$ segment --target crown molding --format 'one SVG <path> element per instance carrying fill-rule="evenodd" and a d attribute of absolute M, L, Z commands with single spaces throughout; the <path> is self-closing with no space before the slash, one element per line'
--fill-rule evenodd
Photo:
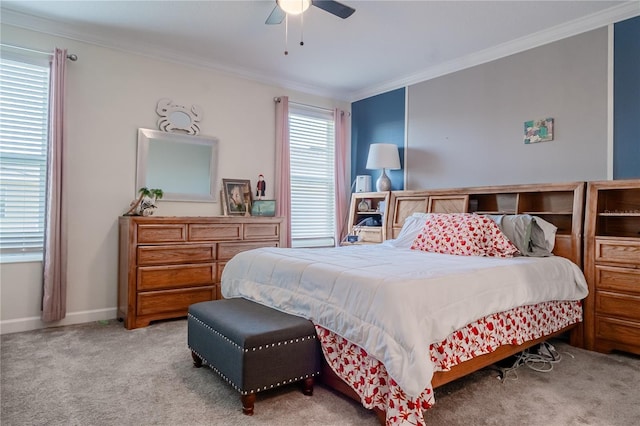
<path fill-rule="evenodd" d="M 2 9 L 2 23 L 37 32 L 124 52 L 154 59 L 160 59 L 167 62 L 209 70 L 215 70 L 221 73 L 231 76 L 286 89 L 333 99 L 348 102 L 349 98 L 342 92 L 330 91 L 323 87 L 309 85 L 288 79 L 272 77 L 241 67 L 234 67 L 213 61 L 204 60 L 190 55 L 186 55 L 180 51 L 120 38 L 111 32 L 103 31 L 92 26 L 72 25 L 10 10 Z"/>
<path fill-rule="evenodd" d="M 599 28 L 630 18 L 640 15 L 640 1 L 628 1 L 622 4 L 533 34 L 506 42 L 496 46 L 428 68 L 419 72 L 407 75 L 399 79 L 366 88 L 360 91 L 350 93 L 349 100 L 353 102 L 403 87 L 405 87 L 468 68 L 495 60 L 579 34 Z"/>
<path fill-rule="evenodd" d="M 181 65 L 186 65 L 209 70 L 213 69 L 224 74 L 286 89 L 347 102 L 352 102 L 431 79 L 515 54 L 520 52 L 582 33 L 633 17 L 640 15 L 640 1 L 635 0 L 623 3 L 600 12 L 477 52 L 389 81 L 352 92 L 332 91 L 322 87 L 305 84 L 287 79 L 268 76 L 245 68 L 229 66 L 218 62 L 205 60 L 176 51 L 149 44 L 120 39 L 111 32 L 102 31 L 94 26 L 71 25 L 9 10 L 2 8 L 2 23 L 38 32 L 151 58 L 158 59 Z"/>

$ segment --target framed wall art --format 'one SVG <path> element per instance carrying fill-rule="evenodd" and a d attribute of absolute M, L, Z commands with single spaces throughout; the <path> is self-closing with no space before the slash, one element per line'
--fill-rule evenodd
<path fill-rule="evenodd" d="M 530 144 L 548 141 L 552 141 L 554 133 L 554 118 L 546 118 L 544 119 L 532 120 L 524 122 L 524 144 Z"/>

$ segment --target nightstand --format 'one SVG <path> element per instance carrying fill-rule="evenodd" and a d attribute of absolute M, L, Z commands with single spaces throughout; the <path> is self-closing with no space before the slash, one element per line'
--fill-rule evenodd
<path fill-rule="evenodd" d="M 389 200 L 390 192 L 363 192 L 361 193 L 353 193 L 352 196 L 349 210 L 348 231 L 348 235 L 358 237 L 358 242 L 349 242 L 346 240 L 340 245 L 369 244 L 375 244 L 382 243 L 386 238 L 386 215 L 385 215 Z"/>
<path fill-rule="evenodd" d="M 589 286 L 589 295 L 585 302 L 585 339 L 587 348 L 601 352 L 609 352 L 619 350 L 640 354 L 640 179 L 592 182 L 588 184 L 585 224 L 585 273 Z"/>

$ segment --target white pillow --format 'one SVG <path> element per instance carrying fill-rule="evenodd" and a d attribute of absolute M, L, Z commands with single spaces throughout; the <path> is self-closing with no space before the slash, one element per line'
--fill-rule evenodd
<path fill-rule="evenodd" d="M 410 248 L 415 239 L 424 226 L 427 218 L 430 214 L 428 213 L 414 213 L 405 219 L 403 226 L 397 238 L 389 240 L 386 243 L 398 248 Z"/>

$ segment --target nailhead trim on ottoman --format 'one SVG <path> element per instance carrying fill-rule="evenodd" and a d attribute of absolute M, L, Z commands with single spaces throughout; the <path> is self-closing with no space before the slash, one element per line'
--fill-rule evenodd
<path fill-rule="evenodd" d="M 234 298 L 197 303 L 190 306 L 188 316 L 188 345 L 192 352 L 194 363 L 198 367 L 202 364 L 208 365 L 236 390 L 240 392 L 245 414 L 253 414 L 253 404 L 255 393 L 298 381 L 304 381 L 305 393 L 312 394 L 313 378 L 321 373 L 321 351 L 314 327 L 311 321 L 270 308 L 245 299 Z"/>

